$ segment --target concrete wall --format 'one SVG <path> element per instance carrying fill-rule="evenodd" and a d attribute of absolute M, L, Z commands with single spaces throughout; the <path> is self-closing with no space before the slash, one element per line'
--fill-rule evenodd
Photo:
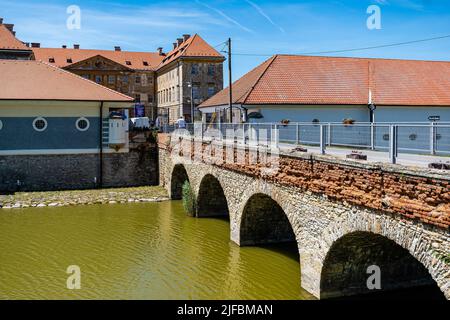
<path fill-rule="evenodd" d="M 30 155 L 0 156 L 0 192 L 36 191 L 83 189 L 97 188 L 99 181 L 99 154 L 73 154 L 71 155 Z M 139 151 L 134 151 L 127 153 L 103 154 L 103 187 L 124 187 L 154 185 L 158 184 L 158 169 L 157 154 L 154 149 Z"/>
<path fill-rule="evenodd" d="M 374 245 L 370 261 L 362 256 L 356 260 L 359 264 L 355 270 L 367 270 L 367 262 L 380 264 L 388 275 L 394 275 L 386 289 L 392 289 L 432 282 L 450 299 L 450 267 L 441 256 L 448 253 L 450 238 L 448 233 L 449 213 L 448 198 L 450 194 L 448 179 L 430 173 L 402 171 L 391 166 L 382 170 L 376 166 L 354 164 L 325 157 L 306 156 L 297 160 L 289 158 L 281 164 L 280 170 L 274 175 L 262 178 L 257 167 L 232 165 L 218 166 L 200 162 L 184 162 L 191 186 L 197 195 L 202 194 L 202 182 L 206 176 L 214 176 L 221 185 L 230 215 L 230 239 L 240 245 L 271 242 L 278 240 L 286 241 L 290 239 L 288 229 L 292 229 L 299 249 L 301 270 L 301 286 L 319 298 L 334 296 L 338 292 L 343 295 L 360 293 L 363 285 L 359 284 L 353 291 L 351 278 L 341 278 L 349 290 L 343 292 L 326 286 L 327 281 L 335 275 L 333 267 L 334 263 L 326 258 L 341 249 L 349 256 L 353 251 L 362 252 L 362 247 L 358 242 L 344 241 L 345 246 L 336 246 L 339 240 L 354 233 L 362 233 L 366 244 Z M 160 183 L 170 191 L 172 172 L 175 164 L 183 163 L 160 139 Z M 251 202 L 255 195 L 264 195 L 271 199 L 264 208 L 258 208 L 258 215 L 252 217 L 246 215 L 256 211 L 249 208 L 261 205 L 263 201 Z M 287 219 L 265 219 L 263 211 L 270 213 L 279 205 Z M 398 274 L 405 276 L 404 270 L 413 270 L 410 277 L 398 278 Z M 408 262 L 404 269 L 393 256 Z M 387 241 L 377 242 L 373 235 L 378 235 Z M 382 250 L 389 250 L 389 255 L 383 255 Z M 395 243 L 393 247 L 384 244 Z M 425 267 L 426 274 L 420 272 Z M 336 264 L 344 263 L 345 259 Z"/>
<path fill-rule="evenodd" d="M 444 107 L 433 107 L 429 106 L 415 107 L 401 107 L 397 106 L 393 107 L 385 106 L 378 106 L 375 112 L 375 121 L 378 122 L 428 122 L 430 116 L 440 116 L 441 121 L 450 121 L 450 106 Z"/>
<path fill-rule="evenodd" d="M 260 119 L 251 119 L 251 122 L 259 123 L 270 122 L 279 123 L 286 118 L 292 122 L 299 122 L 312 123 L 313 119 L 317 119 L 321 122 L 341 122 L 345 119 L 353 119 L 358 122 L 369 122 L 369 111 L 367 106 L 329 106 L 325 105 L 301 106 L 259 106 L 245 106 L 249 109 L 249 113 L 253 111 L 258 111 L 265 117 Z"/>

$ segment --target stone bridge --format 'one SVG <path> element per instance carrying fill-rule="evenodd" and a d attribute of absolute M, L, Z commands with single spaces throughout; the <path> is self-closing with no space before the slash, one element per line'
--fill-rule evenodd
<path fill-rule="evenodd" d="M 296 241 L 299 251 L 301 274 L 301 287 L 319 298 L 328 298 L 367 293 L 368 266 L 375 265 L 380 267 L 382 290 L 400 289 L 413 286 L 432 285 L 450 300 L 450 179 L 448 174 L 437 171 L 407 168 L 392 165 L 370 164 L 354 161 L 344 161 L 325 156 L 302 153 L 281 156 L 279 171 L 271 176 L 262 176 L 259 165 L 213 164 L 203 161 L 182 161 L 182 153 L 171 148 L 170 136 L 160 135 L 158 143 L 159 149 L 160 183 L 166 187 L 173 199 L 181 199 L 181 189 L 185 181 L 189 181 L 197 202 L 196 217 L 229 216 L 231 240 L 239 246 L 260 245 L 291 241 Z"/>

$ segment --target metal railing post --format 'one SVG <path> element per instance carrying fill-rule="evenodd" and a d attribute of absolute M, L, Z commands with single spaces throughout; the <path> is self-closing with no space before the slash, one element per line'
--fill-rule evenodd
<path fill-rule="evenodd" d="M 296 124 L 296 145 L 299 145 L 300 141 L 300 129 L 298 121 Z"/>
<path fill-rule="evenodd" d="M 397 160 L 398 152 L 398 127 L 395 125 L 390 125 L 390 137 L 389 144 L 390 142 L 389 149 L 389 155 L 390 161 L 392 164 L 396 164 Z"/>
<path fill-rule="evenodd" d="M 279 147 L 279 137 L 278 128 L 278 124 L 275 124 L 274 127 L 272 135 L 274 147 L 277 148 Z"/>
<path fill-rule="evenodd" d="M 371 123 L 370 126 L 370 144 L 371 150 L 375 150 L 375 130 L 374 123 Z"/>
<path fill-rule="evenodd" d="M 243 145 L 246 145 L 246 141 L 245 130 L 245 125 L 243 122 L 242 127 L 242 141 Z"/>
<path fill-rule="evenodd" d="M 435 155 L 436 153 L 436 127 L 434 122 L 430 123 L 430 151 L 431 155 Z"/>
<path fill-rule="evenodd" d="M 320 152 L 323 156 L 325 153 L 325 134 L 324 129 L 325 131 L 325 126 L 321 124 L 320 127 Z"/>
<path fill-rule="evenodd" d="M 331 146 L 331 123 L 328 123 L 328 125 L 327 130 L 328 128 L 327 136 L 328 142 L 328 146 Z"/>

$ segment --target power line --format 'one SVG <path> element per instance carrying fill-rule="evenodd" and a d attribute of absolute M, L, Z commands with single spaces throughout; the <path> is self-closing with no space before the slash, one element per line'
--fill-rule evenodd
<path fill-rule="evenodd" d="M 450 35 L 444 35 L 444 36 L 415 40 L 411 41 L 388 44 L 374 46 L 354 48 L 348 49 L 334 50 L 322 51 L 312 52 L 308 52 L 296 53 L 299 55 L 311 55 L 322 54 L 339 53 L 368 50 L 382 48 L 398 46 L 411 44 L 443 39 L 450 38 Z M 261 57 L 273 56 L 273 54 L 267 54 L 247 53 L 233 53 L 233 55 L 246 56 L 263 56 Z"/>

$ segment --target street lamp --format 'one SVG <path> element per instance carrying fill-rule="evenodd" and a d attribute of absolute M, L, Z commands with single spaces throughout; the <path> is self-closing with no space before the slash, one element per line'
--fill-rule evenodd
<path fill-rule="evenodd" d="M 194 102 L 193 85 L 192 81 L 187 83 L 189 88 L 190 88 L 190 92 L 191 108 L 191 123 L 194 123 Z"/>

